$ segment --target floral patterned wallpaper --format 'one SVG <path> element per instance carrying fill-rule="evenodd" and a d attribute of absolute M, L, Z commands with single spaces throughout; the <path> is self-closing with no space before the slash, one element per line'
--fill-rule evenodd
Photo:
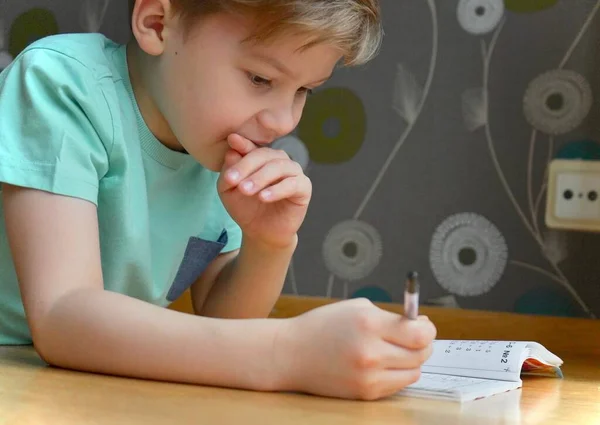
<path fill-rule="evenodd" d="M 404 277 L 411 269 L 421 273 L 421 300 L 428 305 L 595 318 L 600 312 L 600 237 L 596 234 L 548 229 L 544 222 L 548 163 L 555 158 L 600 159 L 596 95 L 600 0 L 382 0 L 386 38 L 379 57 L 362 68 L 338 70 L 332 80 L 310 98 L 296 132 L 275 142 L 301 164 L 314 183 L 314 197 L 286 283 L 285 293 L 346 298 L 364 296 L 376 301 L 402 302 Z M 99 31 L 122 43 L 129 38 L 127 3 L 114 0 L 6 0 L 0 4 L 0 69 L 4 68 L 29 42 L 46 35 L 64 32 Z"/>
<path fill-rule="evenodd" d="M 315 185 L 314 203 L 301 234 L 301 244 L 289 273 L 285 292 L 346 298 L 364 296 L 377 301 L 402 302 L 404 278 L 409 270 L 418 270 L 422 277 L 422 299 L 429 305 L 595 318 L 600 312 L 600 268 L 594 259 L 600 251 L 600 239 L 596 234 L 548 229 L 544 222 L 548 163 L 555 158 L 600 159 L 598 133 L 594 125 L 598 37 L 598 0 L 429 0 L 413 1 L 383 0 L 386 42 L 379 57 L 361 70 L 340 71 L 328 85 L 311 97 L 297 132 L 284 142 L 303 164 Z"/>

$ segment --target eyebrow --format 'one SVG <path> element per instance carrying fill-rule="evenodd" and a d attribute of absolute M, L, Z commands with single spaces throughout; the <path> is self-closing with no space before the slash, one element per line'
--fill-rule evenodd
<path fill-rule="evenodd" d="M 257 52 L 252 54 L 253 56 L 267 63 L 276 69 L 283 74 L 293 78 L 295 76 L 294 72 L 278 59 L 262 53 Z M 312 83 L 315 84 L 324 82 L 328 80 L 333 76 L 331 74 L 327 76 Z"/>

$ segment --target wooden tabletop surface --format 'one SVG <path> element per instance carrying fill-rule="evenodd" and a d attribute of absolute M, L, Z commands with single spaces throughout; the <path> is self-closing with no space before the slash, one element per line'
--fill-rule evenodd
<path fill-rule="evenodd" d="M 565 379 L 524 377 L 524 385 L 522 389 L 467 403 L 419 399 L 398 396 L 375 402 L 358 402 L 324 398 L 298 394 L 265 393 L 127 379 L 69 371 L 48 367 L 37 355 L 32 347 L 0 347 L 0 425 L 20 425 L 145 424 L 236 424 L 279 424 L 325 424 L 329 425 L 352 424 L 432 424 L 439 425 L 462 424 L 529 424 L 600 425 L 600 358 L 594 352 L 587 355 L 579 353 L 563 354 Z"/>
<path fill-rule="evenodd" d="M 377 402 L 357 402 L 294 394 L 254 392 L 126 379 L 61 370 L 46 366 L 30 347 L 0 347 L 0 425 L 20 425 L 145 424 L 261 424 L 326 424 L 330 425 L 345 424 L 436 424 L 529 424 L 600 425 L 600 372 L 596 359 L 568 359 L 564 367 L 565 379 L 541 378 L 525 378 L 522 389 L 463 404 L 447 401 L 435 401 L 397 396 Z"/>

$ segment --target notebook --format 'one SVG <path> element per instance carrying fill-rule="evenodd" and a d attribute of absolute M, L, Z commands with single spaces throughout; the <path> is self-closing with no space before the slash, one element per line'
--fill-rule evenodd
<path fill-rule="evenodd" d="M 397 395 L 450 400 L 461 402 L 470 401 L 517 389 L 522 387 L 522 374 L 563 378 L 560 367 L 564 361 L 537 342 L 521 341 L 454 340 L 434 340 L 432 356 L 421 367 L 422 374 L 419 380 L 400 391 Z"/>

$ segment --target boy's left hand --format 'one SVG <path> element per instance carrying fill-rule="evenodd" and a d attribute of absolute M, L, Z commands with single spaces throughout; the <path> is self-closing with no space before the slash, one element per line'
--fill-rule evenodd
<path fill-rule="evenodd" d="M 237 222 L 246 237 L 273 247 L 287 247 L 296 242 L 298 230 L 305 218 L 312 192 L 312 184 L 298 163 L 290 159 L 285 152 L 265 147 L 261 149 L 249 140 L 236 134 L 227 137 L 231 149 L 227 152 L 221 174 L 218 181 L 218 190 L 224 205 L 231 217 Z"/>

